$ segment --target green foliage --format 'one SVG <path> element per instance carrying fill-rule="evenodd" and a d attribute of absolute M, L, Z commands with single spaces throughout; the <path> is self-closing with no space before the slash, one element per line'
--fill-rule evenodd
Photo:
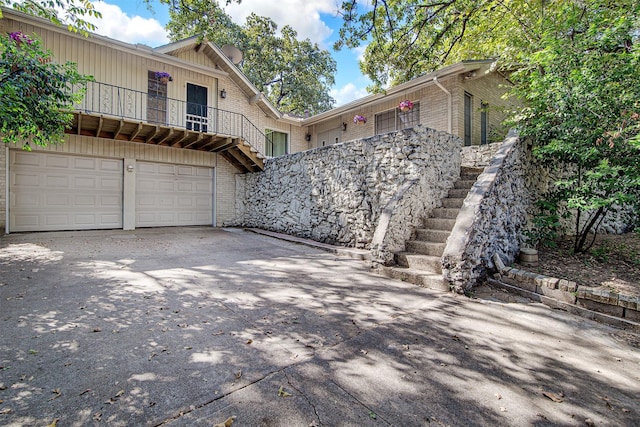
<path fill-rule="evenodd" d="M 561 215 L 559 212 L 558 200 L 554 198 L 539 200 L 535 203 L 536 211 L 532 220 L 532 226 L 524 230 L 523 234 L 526 239 L 525 243 L 532 248 L 537 248 L 541 245 L 549 247 L 555 247 L 561 225 L 560 221 Z"/>
<path fill-rule="evenodd" d="M 0 0 L 0 6 L 12 6 L 17 10 L 36 16 L 44 18 L 60 26 L 66 26 L 69 31 L 78 32 L 86 36 L 88 32 L 96 29 L 95 25 L 86 20 L 85 17 L 90 17 L 101 18 L 101 13 L 95 10 L 93 3 L 89 0 L 25 0 L 21 1 L 5 0 Z M 0 18 L 2 18 L 2 13 L 0 9 Z"/>
<path fill-rule="evenodd" d="M 562 7 L 563 27 L 542 33 L 539 50 L 523 60 L 521 67 L 512 77 L 517 84 L 515 91 L 527 107 L 519 114 L 517 123 L 523 136 L 529 136 L 534 142 L 534 154 L 548 164 L 560 165 L 564 168 L 563 179 L 556 182 L 554 200 L 576 213 L 574 252 L 586 252 L 594 242 L 595 232 L 607 214 L 618 206 L 640 206 L 640 148 L 637 143 L 640 114 L 640 57 L 638 47 L 638 35 L 640 6 L 596 1 L 583 3 L 565 2 Z"/>
<path fill-rule="evenodd" d="M 20 33 L 11 33 L 10 35 L 0 37 L 0 139 L 5 143 L 23 143 L 23 149 L 30 150 L 30 143 L 43 146 L 52 143 L 57 143 L 63 141 L 64 129 L 71 124 L 72 115 L 69 111 L 75 103 L 80 102 L 84 94 L 84 90 L 79 90 L 73 85 L 81 85 L 90 79 L 79 74 L 74 63 L 58 64 L 54 62 L 51 53 L 43 49 L 41 42 L 36 38 Z"/>
<path fill-rule="evenodd" d="M 361 70 L 374 82 L 370 90 L 379 91 L 389 84 L 393 85 L 404 82 L 445 65 L 468 59 L 499 58 L 505 64 L 516 64 L 522 54 L 534 50 L 540 28 L 558 17 L 549 12 L 550 2 L 543 0 L 517 0 L 513 1 L 493 0 L 390 0 L 368 3 L 349 0 L 342 3 L 341 8 L 343 23 L 335 48 L 366 46 L 363 58 L 360 64 Z"/>
<path fill-rule="evenodd" d="M 251 14 L 242 26 L 235 24 L 215 0 L 161 0 L 161 3 L 169 5 L 170 21 L 167 27 L 172 41 L 196 35 L 203 39 L 211 40 L 219 46 L 230 44 L 237 46 L 245 55 L 239 67 L 247 77 L 280 111 L 302 115 L 307 111 L 313 114 L 325 111 L 333 107 L 334 101 L 329 94 L 336 70 L 336 63 L 328 51 L 320 49 L 318 45 L 307 39 L 300 41 L 294 29 L 286 25 L 279 31 L 276 23 L 269 18 Z"/>

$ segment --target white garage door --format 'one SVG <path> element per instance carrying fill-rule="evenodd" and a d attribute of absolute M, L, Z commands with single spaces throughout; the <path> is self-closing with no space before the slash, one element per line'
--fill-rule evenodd
<path fill-rule="evenodd" d="M 9 227 L 11 232 L 122 228 L 122 212 L 123 160 L 76 156 L 62 154 L 16 151 L 11 150 L 10 155 L 10 188 Z"/>
<path fill-rule="evenodd" d="M 212 199 L 213 191 L 213 168 L 145 162 L 137 161 L 136 166 L 136 227 L 203 225 L 212 225 L 213 211 Z"/>

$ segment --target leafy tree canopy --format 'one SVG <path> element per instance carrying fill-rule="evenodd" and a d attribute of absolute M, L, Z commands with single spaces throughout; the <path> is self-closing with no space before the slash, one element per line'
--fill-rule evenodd
<path fill-rule="evenodd" d="M 25 34 L 16 32 L 0 36 L 0 139 L 5 143 L 21 143 L 26 150 L 30 150 L 30 143 L 45 146 L 50 143 L 62 142 L 65 128 L 69 125 L 72 119 L 71 109 L 74 103 L 81 101 L 84 94 L 81 84 L 90 79 L 79 74 L 74 63 L 58 64 L 53 62 L 51 53 L 43 49 L 40 40 Z"/>
<path fill-rule="evenodd" d="M 70 125 L 72 118 L 70 111 L 74 103 L 80 102 L 84 95 L 83 84 L 91 78 L 80 75 L 74 63 L 57 64 L 53 60 L 51 52 L 44 49 L 40 40 L 33 36 L 17 32 L 0 35 L 0 140 L 4 143 L 21 143 L 24 149 L 30 150 L 30 143 L 45 146 L 50 143 L 62 142 L 65 128 Z M 7 0 L 0 0 L 0 5 L 10 5 L 20 11 L 45 18 L 58 25 L 66 25 L 69 30 L 86 34 L 96 28 L 85 17 L 101 17 L 89 0 L 26 0 L 19 2 Z M 3 15 L 0 9 L 0 20 Z"/>
<path fill-rule="evenodd" d="M 0 0 L 0 6 L 11 6 L 17 10 L 47 19 L 57 25 L 66 26 L 70 31 L 79 32 L 85 35 L 96 29 L 95 25 L 85 19 L 89 17 L 101 18 L 101 13 L 96 10 L 93 4 L 90 0 L 24 0 L 19 2 L 11 0 Z M 0 9 L 0 18 L 2 18 L 2 13 Z"/>
<path fill-rule="evenodd" d="M 335 80 L 336 64 L 328 51 L 320 49 L 318 45 L 307 39 L 300 41 L 294 29 L 286 25 L 279 31 L 276 23 L 272 19 L 251 14 L 243 25 L 235 24 L 215 0 L 160 0 L 169 6 L 170 21 L 167 27 L 172 41 L 195 35 L 213 42 L 220 46 L 227 44 L 234 45 L 243 51 L 243 60 L 238 67 L 258 89 L 263 92 L 278 109 L 284 112 L 301 115 L 308 111 L 313 114 L 331 109 L 334 101 L 328 93 Z"/>

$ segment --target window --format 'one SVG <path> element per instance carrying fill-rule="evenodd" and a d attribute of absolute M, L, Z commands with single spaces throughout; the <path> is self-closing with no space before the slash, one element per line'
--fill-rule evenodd
<path fill-rule="evenodd" d="M 484 102 L 481 102 L 481 144 L 483 145 L 488 144 L 488 104 Z"/>
<path fill-rule="evenodd" d="M 376 134 L 381 134 L 414 127 L 420 124 L 420 105 L 416 101 L 412 110 L 406 112 L 402 112 L 397 108 L 375 115 L 375 130 Z"/>
<path fill-rule="evenodd" d="M 465 92 L 464 95 L 464 145 L 469 147 L 472 143 L 472 110 L 473 98 L 471 94 Z"/>
<path fill-rule="evenodd" d="M 156 77 L 155 71 L 148 71 L 147 121 L 151 123 L 166 124 L 167 120 L 167 84 L 159 81 Z"/>
<path fill-rule="evenodd" d="M 265 132 L 266 139 L 265 144 L 265 154 L 268 156 L 275 157 L 284 155 L 289 153 L 288 140 L 288 135 L 285 133 L 271 130 L 267 129 Z"/>

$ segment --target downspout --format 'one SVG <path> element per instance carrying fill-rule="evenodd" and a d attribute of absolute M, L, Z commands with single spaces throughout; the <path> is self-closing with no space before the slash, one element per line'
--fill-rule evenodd
<path fill-rule="evenodd" d="M 447 102 L 448 108 L 448 133 L 452 134 L 452 96 L 451 92 L 446 89 L 438 80 L 437 74 L 433 79 L 433 82 L 446 94 L 448 98 Z"/>

